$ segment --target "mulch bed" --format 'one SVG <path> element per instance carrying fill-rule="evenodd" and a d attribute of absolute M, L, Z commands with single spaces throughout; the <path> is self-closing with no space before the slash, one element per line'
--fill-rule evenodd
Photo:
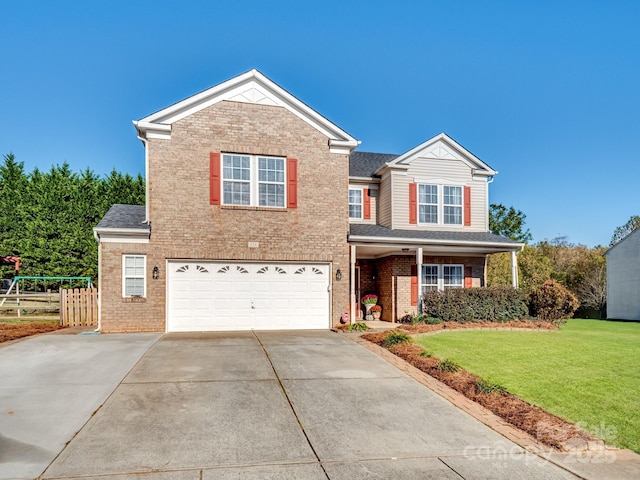
<path fill-rule="evenodd" d="M 440 360 L 434 357 L 422 356 L 423 348 L 417 344 L 405 343 L 392 346 L 387 350 L 470 399 L 486 408 L 512 425 L 528 433 L 544 444 L 564 451 L 597 442 L 597 439 L 575 425 L 556 416 L 509 393 L 483 393 L 478 391 L 477 384 L 479 377 L 463 369 L 454 373 L 437 370 Z M 403 325 L 401 329 L 413 333 L 423 333 L 436 330 L 448 329 L 478 327 L 478 323 L 461 325 L 454 327 L 449 324 L 432 325 Z M 392 332 L 398 332 L 402 330 L 393 330 L 378 333 L 364 334 L 363 338 L 381 346 L 385 338 Z M 548 328 L 536 322 L 532 328 L 554 329 L 557 327 Z M 491 328 L 496 328 L 496 323 L 490 323 Z M 521 324 L 516 328 L 524 328 Z"/>
<path fill-rule="evenodd" d="M 399 324 L 397 328 L 414 334 L 427 333 L 442 330 L 471 329 L 515 329 L 548 330 L 557 330 L 558 327 L 548 322 L 540 321 L 513 320 L 506 322 L 468 322 L 464 323 L 456 322 L 445 322 L 433 325 L 425 324 Z"/>
<path fill-rule="evenodd" d="M 29 323 L 17 324 L 0 324 L 0 343 L 37 334 L 49 332 L 63 328 L 65 328 L 58 324 L 49 322 L 27 322 Z"/>

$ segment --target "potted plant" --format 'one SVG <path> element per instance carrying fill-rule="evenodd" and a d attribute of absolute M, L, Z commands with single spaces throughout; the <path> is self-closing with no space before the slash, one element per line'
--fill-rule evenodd
<path fill-rule="evenodd" d="M 366 310 L 365 315 L 365 320 L 369 321 L 374 320 L 370 312 L 371 308 L 376 304 L 378 299 L 377 295 L 373 294 L 368 294 L 362 297 L 361 301 L 364 305 Z"/>
<path fill-rule="evenodd" d="M 381 316 L 381 312 L 382 308 L 381 306 L 376 304 L 371 307 L 371 314 L 374 320 L 379 320 Z"/>

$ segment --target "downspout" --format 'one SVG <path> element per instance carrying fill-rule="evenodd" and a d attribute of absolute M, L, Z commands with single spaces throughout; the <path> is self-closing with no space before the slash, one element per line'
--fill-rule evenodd
<path fill-rule="evenodd" d="M 149 164 L 148 143 L 147 139 L 141 135 L 140 129 L 136 128 L 138 133 L 137 138 L 143 143 L 145 151 L 145 217 L 144 224 L 150 224 L 149 205 Z"/>

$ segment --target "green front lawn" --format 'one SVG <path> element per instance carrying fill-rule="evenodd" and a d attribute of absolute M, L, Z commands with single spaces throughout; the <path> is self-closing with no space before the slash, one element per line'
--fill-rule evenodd
<path fill-rule="evenodd" d="M 475 331 L 453 331 L 441 334 L 418 337 L 417 342 L 436 358 L 453 360 L 471 372 L 505 387 L 508 391 L 565 419 L 581 425 L 612 445 L 640 452 L 640 323 L 627 323 L 572 319 L 558 331 L 545 332 Z"/>

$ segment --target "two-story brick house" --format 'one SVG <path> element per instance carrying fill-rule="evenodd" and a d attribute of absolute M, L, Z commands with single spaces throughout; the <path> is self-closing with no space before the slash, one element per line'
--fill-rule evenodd
<path fill-rule="evenodd" d="M 521 245 L 488 232 L 488 182 L 497 173 L 443 133 L 401 156 L 353 152 L 360 142 L 254 69 L 134 122 L 145 151 L 147 194 L 146 206 L 114 205 L 94 230 L 99 243 L 100 327 L 104 331 L 188 331 L 266 329 L 316 329 L 338 324 L 346 311 L 354 320 L 360 315 L 359 300 L 361 293 L 378 292 L 385 319 L 394 321 L 406 311 L 416 311 L 418 292 L 425 288 L 483 286 L 487 254 L 511 251 L 515 269 L 515 252 Z"/>

